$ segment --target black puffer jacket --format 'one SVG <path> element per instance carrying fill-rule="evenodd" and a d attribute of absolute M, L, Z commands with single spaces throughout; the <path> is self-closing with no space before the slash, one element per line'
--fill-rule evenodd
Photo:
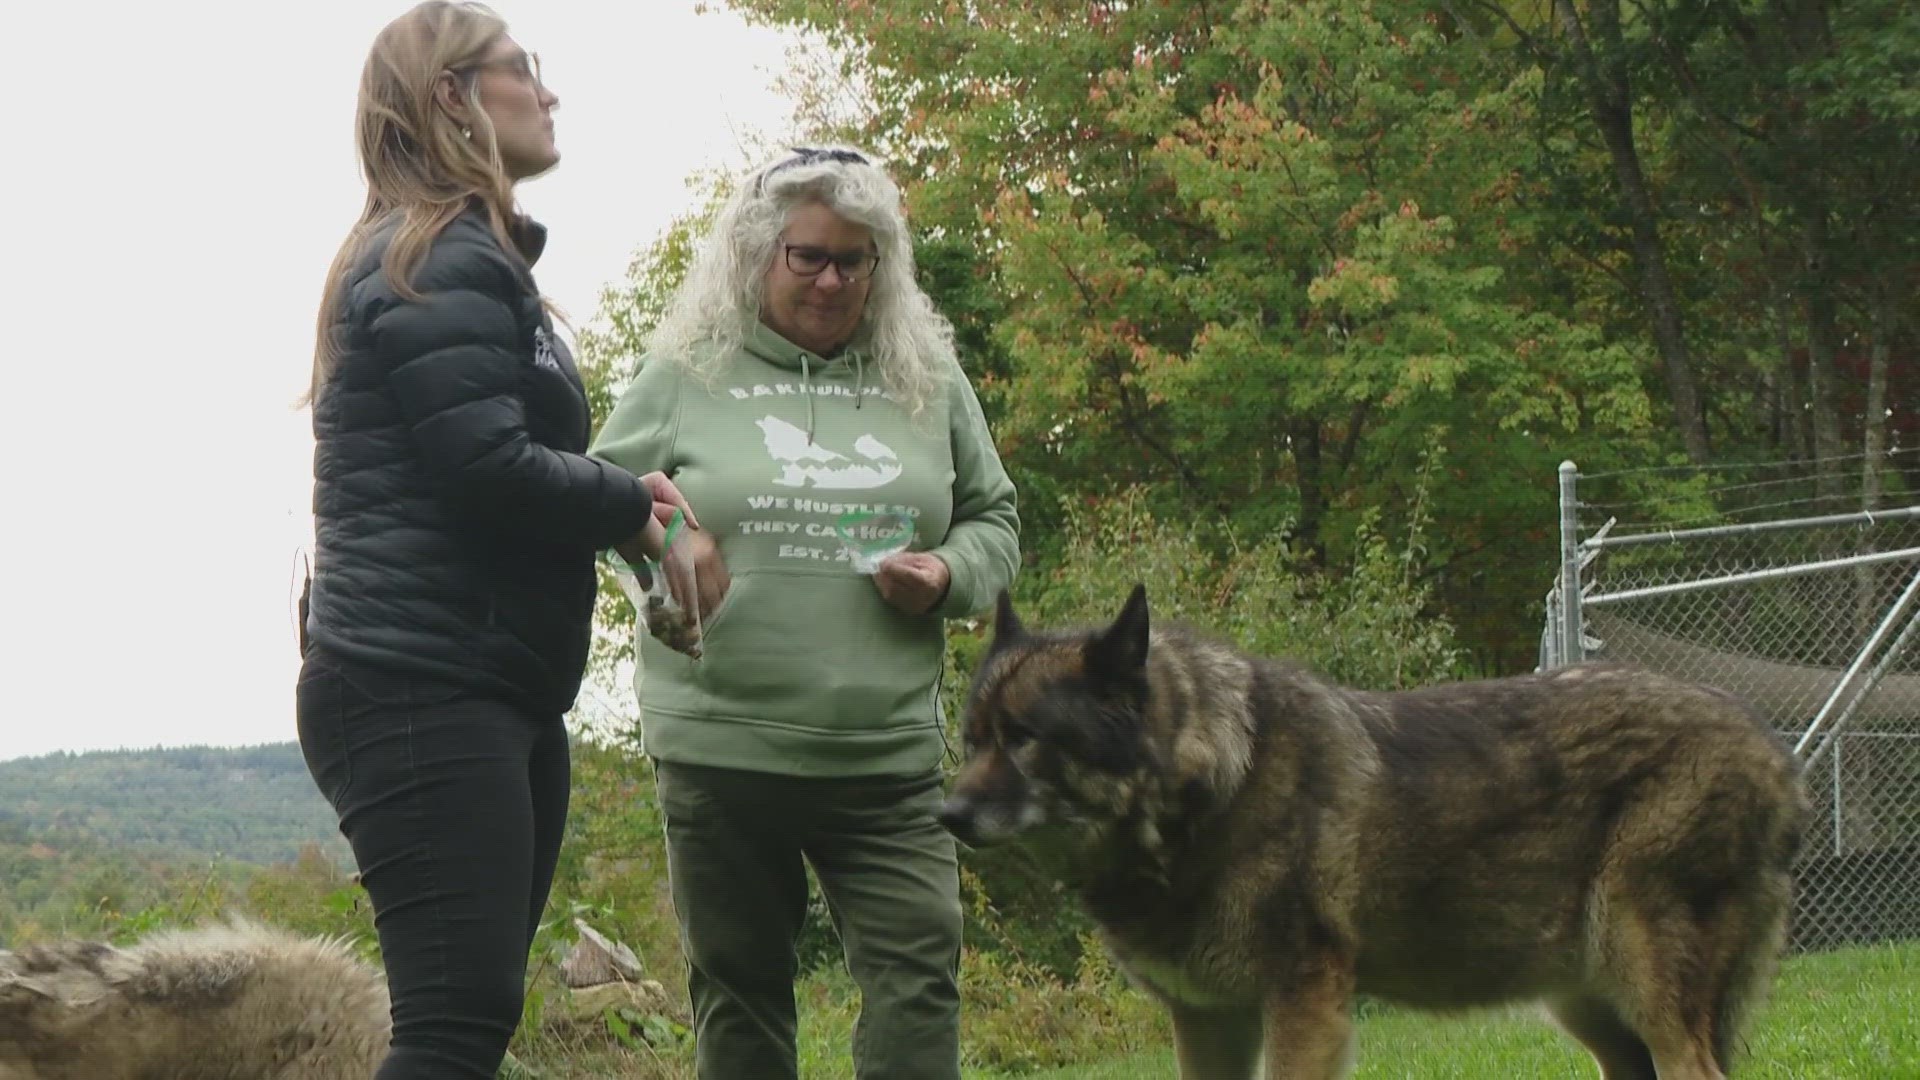
<path fill-rule="evenodd" d="M 439 236 L 412 280 L 423 301 L 401 299 L 379 266 L 393 227 L 371 243 L 350 275 L 339 306 L 336 367 L 314 400 L 316 556 L 305 624 L 307 645 L 347 659 L 454 681 L 495 693 L 536 712 L 556 715 L 571 707 L 587 662 L 595 589 L 594 554 L 640 532 L 651 511 L 651 495 L 633 474 L 586 456 L 591 418 L 579 375 L 540 303 L 529 269 L 544 245 L 544 229 L 527 221 L 516 226 L 517 254 L 498 243 L 481 209 L 457 217 Z"/>

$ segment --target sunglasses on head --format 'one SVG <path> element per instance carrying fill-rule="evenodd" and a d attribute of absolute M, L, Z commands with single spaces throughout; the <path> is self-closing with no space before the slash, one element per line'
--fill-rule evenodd
<path fill-rule="evenodd" d="M 856 152 L 847 150 L 804 147 L 794 147 L 794 156 L 769 168 L 760 175 L 756 187 L 763 190 L 767 178 L 786 169 L 828 161 L 849 164 L 865 165 L 870 164 L 867 158 Z"/>

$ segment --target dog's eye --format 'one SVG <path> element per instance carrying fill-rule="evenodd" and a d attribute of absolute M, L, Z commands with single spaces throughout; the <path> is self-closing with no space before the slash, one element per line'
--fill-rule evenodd
<path fill-rule="evenodd" d="M 1033 733 L 1025 725 L 1011 721 L 1002 725 L 1000 730 L 1002 745 L 1011 748 L 1020 746 L 1032 741 Z"/>

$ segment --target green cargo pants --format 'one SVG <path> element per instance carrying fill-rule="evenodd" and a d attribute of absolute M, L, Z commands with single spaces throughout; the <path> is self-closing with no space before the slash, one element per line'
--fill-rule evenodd
<path fill-rule="evenodd" d="M 861 1080 L 959 1080 L 959 998 L 957 981 L 962 922 L 954 841 L 934 818 L 943 797 L 937 770 L 911 777 L 803 778 L 655 761 L 655 774 L 665 822 L 671 892 L 687 961 L 699 1080 L 796 1079 L 795 947 L 807 902 L 806 862 L 814 868 L 862 1000 L 851 1046 L 856 1075 Z"/>

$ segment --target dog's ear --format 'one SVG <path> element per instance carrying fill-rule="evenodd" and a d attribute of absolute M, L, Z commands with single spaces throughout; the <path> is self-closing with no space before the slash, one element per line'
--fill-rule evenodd
<path fill-rule="evenodd" d="M 1023 637 L 1024 628 L 1014 610 L 1009 591 L 1004 588 L 997 593 L 993 633 L 990 649 L 996 651 Z"/>
<path fill-rule="evenodd" d="M 1144 672 L 1149 650 L 1149 611 L 1144 584 L 1136 584 L 1115 621 L 1087 645 L 1086 656 L 1089 671 L 1096 676 L 1111 679 L 1136 679 Z"/>

